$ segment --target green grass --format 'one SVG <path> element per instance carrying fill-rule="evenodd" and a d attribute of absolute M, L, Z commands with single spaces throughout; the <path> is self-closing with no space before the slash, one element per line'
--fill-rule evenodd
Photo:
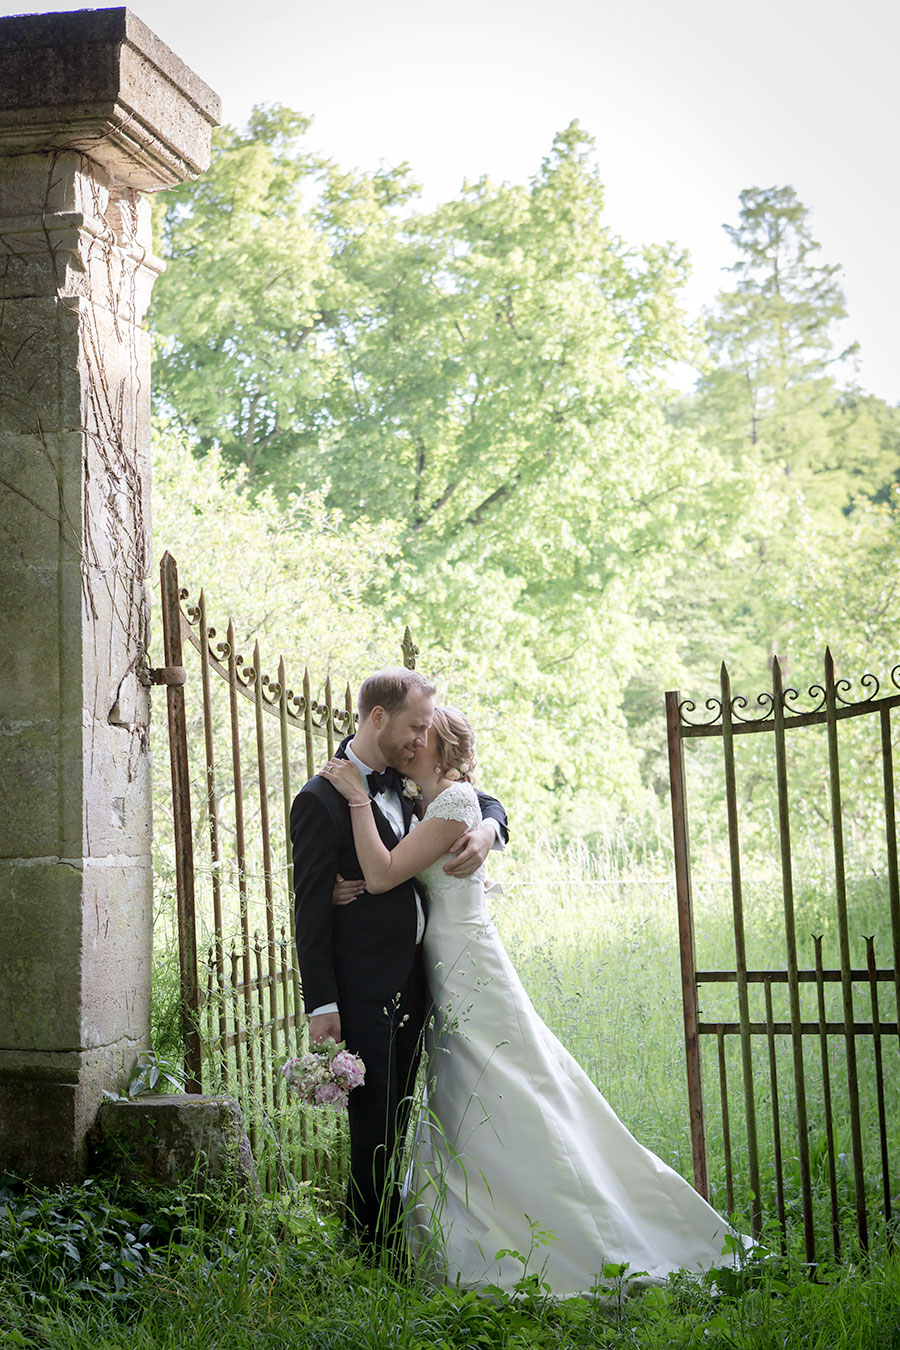
<path fill-rule="evenodd" d="M 57 1193 L 10 1185 L 0 1191 L 0 1345 L 65 1350 L 181 1350 L 234 1350 L 294 1346 L 310 1350 L 433 1350 L 469 1350 L 475 1348 L 627 1346 L 655 1350 L 798 1347 L 888 1350 L 900 1345 L 900 1264 L 895 1257 L 845 1270 L 820 1270 L 814 1283 L 798 1265 L 770 1260 L 701 1283 L 678 1277 L 664 1287 L 629 1296 L 627 1271 L 604 1298 L 553 1302 L 532 1278 L 516 1296 L 483 1297 L 451 1289 L 431 1290 L 410 1274 L 400 1278 L 342 1248 L 335 1223 L 314 1213 L 303 1190 L 250 1206 L 223 1196 L 137 1191 L 98 1183 Z"/>
<path fill-rule="evenodd" d="M 678 935 L 672 868 L 662 850 L 644 855 L 620 841 L 605 850 L 522 844 L 490 865 L 504 892 L 491 905 L 502 935 L 539 1013 L 583 1066 L 638 1139 L 686 1177 L 693 1175 L 687 1109 Z M 697 961 L 702 969 L 734 969 L 732 891 L 719 859 L 709 850 L 694 872 L 694 899 Z M 744 909 L 749 966 L 767 968 L 785 966 L 784 918 L 780 876 L 770 865 L 744 861 Z M 825 968 L 840 964 L 832 885 L 827 865 L 815 853 L 796 864 L 796 929 L 801 969 L 814 966 L 812 934 L 822 934 Z M 864 934 L 874 934 L 879 966 L 891 965 L 889 908 L 884 879 L 871 869 L 850 876 L 850 941 L 853 966 L 866 966 Z M 817 1037 L 804 1037 L 804 1057 L 819 1254 L 831 1246 L 821 1057 Z M 776 1062 L 789 1230 L 799 1232 L 799 1171 L 792 1053 L 789 1037 L 778 1037 Z M 177 1051 L 178 969 L 167 909 L 159 915 L 161 934 L 154 975 L 154 1045 L 168 1059 Z M 858 1043 L 861 1115 L 873 1237 L 885 1237 L 877 1212 L 881 1182 L 872 1040 L 864 1037 Z M 840 1206 L 848 1231 L 853 1229 L 846 1057 L 841 1037 L 829 1043 Z M 754 1037 L 753 1068 L 764 1212 L 775 1214 L 772 1090 L 765 1037 Z M 702 1046 L 711 1200 L 722 1211 L 727 1207 L 715 1038 L 705 1038 Z M 736 1209 L 746 1214 L 749 1189 L 739 1037 L 726 1038 Z M 900 1167 L 900 1080 L 897 1037 L 886 1037 L 883 1043 L 889 1150 L 895 1173 Z M 735 985 L 705 984 L 701 997 L 703 1019 L 737 1021 Z M 269 1173 L 300 1172 L 300 1157 L 281 1154 L 266 1160 Z M 893 985 L 879 985 L 881 1018 L 887 1022 L 897 1017 Z M 801 985 L 802 1016 L 811 1021 L 817 1018 L 815 985 Z M 786 985 L 773 988 L 774 1019 L 789 1020 Z M 855 1012 L 863 1020 L 871 1016 L 869 989 L 855 985 Z M 826 986 L 828 1017 L 841 1018 L 841 985 Z M 750 987 L 751 1017 L 764 1019 L 763 986 Z M 324 1193 L 340 1194 L 340 1180 L 314 1167 Z M 275 1139 L 258 1121 L 257 1137 L 271 1146 Z"/>
<path fill-rule="evenodd" d="M 97 1188 L 44 1197 L 15 1242 L 0 1230 L 0 1345 L 79 1347 L 231 1347 L 428 1348 L 630 1346 L 648 1350 L 786 1348 L 900 1350 L 900 1267 L 876 1221 L 871 1257 L 852 1260 L 848 1241 L 842 1266 L 829 1266 L 818 1046 L 808 1037 L 806 1049 L 814 1173 L 822 1261 L 811 1279 L 797 1252 L 798 1223 L 786 1258 L 773 1257 L 717 1283 L 674 1278 L 667 1287 L 617 1299 L 553 1301 L 527 1277 L 514 1299 L 431 1289 L 409 1271 L 403 1278 L 367 1265 L 341 1246 L 335 1217 L 313 1201 L 315 1183 L 282 1192 L 250 1207 L 213 1196 L 127 1193 Z M 674 890 L 669 865 L 616 848 L 600 854 L 549 847 L 518 848 L 492 868 L 505 890 L 492 906 L 498 926 L 540 1014 L 584 1066 L 637 1138 L 689 1177 L 690 1167 Z M 778 875 L 747 866 L 744 875 L 749 963 L 765 966 L 782 964 L 783 918 Z M 727 878 L 699 869 L 695 879 L 697 956 L 704 968 L 733 968 L 732 908 Z M 837 965 L 837 943 L 827 871 L 814 861 L 797 880 L 797 926 L 801 965 L 812 965 L 810 933 L 825 933 L 825 965 Z M 872 872 L 851 878 L 851 939 L 854 964 L 864 965 L 863 933 L 875 933 L 880 965 L 890 965 L 889 919 L 883 882 Z M 754 1064 L 767 1214 L 773 1214 L 768 1070 L 761 1047 Z M 170 1049 L 175 971 L 168 942 L 160 949 L 154 1028 L 162 1046 Z M 860 1049 L 867 1180 L 875 1197 L 879 1182 L 873 1127 L 871 1058 Z M 709 1077 L 706 1090 L 714 1203 L 725 1206 L 715 1077 Z M 741 1092 L 736 1038 L 728 1053 L 738 1199 L 746 1182 L 742 1159 Z M 779 1045 L 779 1085 L 784 1113 L 789 1203 L 797 1204 L 792 1168 L 790 1047 Z M 899 1165 L 897 1045 L 894 1038 L 884 1045 L 893 1161 Z M 838 1152 L 848 1152 L 842 1045 L 838 1040 L 831 1051 Z M 733 1019 L 727 988 L 710 985 L 704 993 L 704 1016 Z M 842 1205 L 851 1206 L 846 1159 L 839 1178 Z M 891 985 L 882 985 L 884 1020 L 894 1018 Z M 857 986 L 858 1016 L 868 1016 L 867 990 Z M 714 1044 L 704 1045 L 705 1070 L 714 1073 Z M 838 1015 L 839 986 L 829 988 L 829 1010 Z M 769 1248 L 777 1252 L 779 1234 L 769 1229 Z M 803 1014 L 815 1015 L 806 989 Z"/>
<path fill-rule="evenodd" d="M 674 886 L 670 869 L 624 853 L 595 854 L 546 848 L 526 859 L 505 858 L 504 894 L 493 906 L 498 925 L 537 1010 L 581 1063 L 637 1138 L 688 1178 L 692 1173 L 687 1107 L 679 951 Z M 743 877 L 748 966 L 761 969 L 785 967 L 784 916 L 780 874 L 747 866 Z M 732 894 L 726 875 L 700 871 L 693 878 L 697 964 L 702 969 L 735 969 Z M 839 967 L 839 947 L 828 871 L 815 860 L 799 870 L 794 899 L 800 968 L 814 967 L 812 933 L 823 934 L 824 967 Z M 849 922 L 852 965 L 866 968 L 864 934 L 874 934 L 879 966 L 891 966 L 890 915 L 884 879 L 872 871 L 850 878 Z M 817 1036 L 804 1037 L 805 1077 L 819 1252 L 830 1247 L 821 1056 Z M 879 1216 L 881 1181 L 872 1038 L 860 1038 L 857 1047 L 863 1144 L 871 1229 L 876 1241 L 886 1237 Z M 781 1117 L 789 1226 L 799 1230 L 799 1176 L 791 1039 L 776 1038 L 777 1087 Z M 842 1037 L 831 1037 L 829 1055 L 841 1208 L 848 1232 L 853 1228 L 846 1056 Z M 764 1208 L 775 1214 L 772 1090 L 765 1037 L 754 1037 L 753 1069 Z M 715 1038 L 702 1044 L 712 1203 L 725 1210 L 725 1180 Z M 727 1037 L 727 1071 L 737 1209 L 749 1193 L 739 1037 Z M 897 1036 L 883 1038 L 885 1106 L 894 1185 L 900 1172 L 900 1079 Z M 738 1020 L 735 985 L 707 984 L 700 991 L 703 1020 Z M 879 984 L 880 1019 L 893 1022 L 897 1014 L 893 984 Z M 868 985 L 854 985 L 854 1008 L 860 1021 L 872 1017 Z M 817 1018 L 815 985 L 801 986 L 801 1014 L 807 1021 Z M 789 1021 L 787 985 L 773 988 L 774 1020 Z M 827 1017 L 841 1019 L 841 987 L 836 983 L 826 986 Z M 751 1018 L 764 1021 L 763 987 L 750 988 Z"/>

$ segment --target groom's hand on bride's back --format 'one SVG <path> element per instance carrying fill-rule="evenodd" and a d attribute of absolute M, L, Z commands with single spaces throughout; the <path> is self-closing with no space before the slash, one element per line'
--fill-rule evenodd
<path fill-rule="evenodd" d="M 444 864 L 443 870 L 450 876 L 465 877 L 472 875 L 485 861 L 497 838 L 497 833 L 491 824 L 483 823 L 460 836 L 450 847 L 449 852 L 455 855 L 453 859 Z"/>

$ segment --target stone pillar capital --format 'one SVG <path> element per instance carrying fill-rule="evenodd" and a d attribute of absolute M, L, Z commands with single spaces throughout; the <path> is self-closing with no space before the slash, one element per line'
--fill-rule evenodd
<path fill-rule="evenodd" d="M 103 169 L 111 187 L 153 192 L 197 176 L 209 166 L 211 129 L 220 122 L 220 98 L 127 8 L 118 8 L 0 18 L 0 157 L 55 151 L 78 151 Z"/>

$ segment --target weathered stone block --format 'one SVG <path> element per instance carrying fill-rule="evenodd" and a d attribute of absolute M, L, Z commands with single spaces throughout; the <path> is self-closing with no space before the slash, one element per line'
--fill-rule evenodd
<path fill-rule="evenodd" d="M 84 1173 L 87 1165 L 87 1134 L 95 1120 L 105 1086 L 125 1083 L 130 1073 L 139 1048 L 132 1043 L 91 1052 L 58 1051 L 54 1052 L 0 1050 L 0 1163 L 3 1169 L 50 1184 L 69 1181 Z"/>
<path fill-rule="evenodd" d="M 239 1104 L 227 1096 L 183 1095 L 144 1096 L 131 1101 L 105 1101 L 98 1116 L 98 1157 L 102 1165 L 113 1168 L 118 1175 L 132 1181 L 179 1185 L 197 1172 L 202 1180 L 218 1179 L 256 1192 L 258 1183 Z"/>
<path fill-rule="evenodd" d="M 152 949 L 152 876 L 148 858 L 84 860 L 83 923 L 80 946 L 80 1005 L 79 1044 L 89 1049 L 108 1046 L 133 1038 L 138 1030 L 149 1026 Z"/>
<path fill-rule="evenodd" d="M 81 380 L 80 327 L 76 299 L 69 309 L 54 298 L 4 298 L 2 317 L 2 341 L 13 357 L 6 365 L 0 385 L 0 424 L 5 435 L 25 433 L 42 439 L 52 432 L 79 432 L 84 422 Z"/>
<path fill-rule="evenodd" d="M 60 434 L 49 429 L 42 434 L 13 433 L 4 427 L 0 432 L 0 541 L 4 565 L 0 575 L 0 595 L 6 595 L 5 573 L 8 562 L 34 563 L 45 568 L 57 565 L 61 553 L 64 562 L 80 565 L 81 505 L 78 468 L 82 455 L 82 435 L 74 432 Z M 66 560 L 65 548 L 71 551 Z"/>
<path fill-rule="evenodd" d="M 63 213 L 83 213 L 89 211 L 97 189 L 89 190 L 86 172 L 90 164 L 80 152 L 61 151 L 54 156 L 38 153 L 20 153 L 5 158 L 0 183 L 0 215 L 6 218 L 3 239 L 9 222 L 18 220 L 29 225 L 46 213 L 52 216 Z M 95 180 L 99 184 L 106 182 L 100 166 L 93 166 Z"/>
<path fill-rule="evenodd" d="M 56 620 L 58 601 L 58 576 L 55 568 L 30 566 L 6 560 L 0 578 L 0 650 L 3 654 L 3 679 L 0 688 L 0 717 L 9 720 L 54 718 L 59 715 L 60 682 L 59 677 L 59 647 Z M 22 641 L 24 633 L 29 635 L 29 642 Z"/>
<path fill-rule="evenodd" d="M 90 729 L 92 769 L 84 785 L 84 831 L 83 848 L 85 859 L 117 857 L 123 859 L 149 855 L 152 837 L 150 798 L 151 774 L 146 748 L 146 725 L 116 727 L 95 723 Z"/>
<path fill-rule="evenodd" d="M 80 1100 L 81 1096 L 77 1082 L 71 1084 L 45 1081 L 6 1082 L 0 1075 L 0 1153 L 5 1169 L 22 1176 L 37 1176 L 45 1184 L 67 1181 L 83 1169 L 86 1158 L 86 1147 L 75 1142 L 84 1139 L 91 1120 L 81 1121 Z"/>
<path fill-rule="evenodd" d="M 0 930 L 4 934 L 0 949 L 0 1001 L 4 1051 L 32 1049 L 40 1053 L 79 1046 L 81 1029 L 81 987 L 83 874 L 80 866 L 47 859 L 32 861 L 0 859 Z"/>
<path fill-rule="evenodd" d="M 4 784 L 0 798 L 0 857 L 46 857 L 60 854 L 60 796 L 63 786 L 61 780 L 60 761 L 66 749 L 80 754 L 82 741 L 81 724 L 50 720 L 18 722 L 5 717 L 0 723 L 0 783 Z M 81 785 L 71 763 L 66 767 L 70 783 L 69 793 L 77 803 L 81 798 Z M 67 856 L 80 856 L 81 851 L 79 838 L 75 850 Z"/>

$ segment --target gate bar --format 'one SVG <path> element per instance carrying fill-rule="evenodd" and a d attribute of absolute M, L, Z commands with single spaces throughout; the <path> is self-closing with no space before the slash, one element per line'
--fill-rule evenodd
<path fill-rule="evenodd" d="M 257 772 L 259 791 L 260 828 L 262 840 L 266 930 L 267 971 L 269 979 L 269 1019 L 271 1023 L 270 1040 L 273 1063 L 278 1055 L 277 1030 L 276 943 L 268 787 L 263 709 L 263 677 L 260 649 L 258 639 L 254 647 L 253 663 L 256 674 L 254 683 L 257 760 Z M 280 1103 L 280 1077 L 274 1074 L 271 1081 L 271 1096 L 273 1108 Z"/>
<path fill-rule="evenodd" d="M 181 989 L 182 1029 L 184 1049 L 185 1084 L 187 1092 L 202 1093 L 202 1059 L 194 883 L 194 872 L 188 746 L 183 685 L 168 684 L 166 691 L 172 788 Z M 175 560 L 167 550 L 160 560 L 161 602 L 164 651 L 166 667 L 181 667 L 183 662 L 181 631 L 181 597 Z"/>
<path fill-rule="evenodd" d="M 751 1190 L 751 1229 L 754 1237 L 760 1237 L 762 1211 L 750 1025 L 740 851 L 736 781 L 733 738 L 730 678 L 724 662 L 721 667 L 722 738 L 723 745 L 735 947 L 738 1004 L 741 1033 L 741 1054 L 747 1136 L 748 1165 Z"/>
<path fill-rule="evenodd" d="M 815 1260 L 815 1247 L 803 1041 L 801 1030 L 801 1015 L 794 904 L 790 822 L 784 718 L 784 697 L 781 667 L 776 655 L 772 663 L 774 730 L 781 866 L 792 1048 L 795 1091 L 797 1136 L 800 1170 L 802 1210 L 806 1259 L 810 1263 Z M 771 997 L 771 981 L 766 982 L 767 997 Z"/>
<path fill-rule="evenodd" d="M 847 1062 L 847 1072 L 857 1229 L 860 1244 L 864 1250 L 868 1250 L 868 1233 L 861 1123 L 860 1119 L 852 985 L 842 821 L 842 803 L 836 717 L 837 695 L 832 654 L 828 646 L 825 655 L 825 683 L 833 846 L 843 1008 Z"/>
<path fill-rule="evenodd" d="M 890 1244 L 891 1199 L 883 1064 L 882 1045 L 882 1033 L 879 1010 L 874 945 L 874 936 L 866 936 L 867 957 L 870 975 L 870 993 L 872 1012 L 875 1070 L 881 1168 L 882 1174 L 883 1208 L 886 1232 Z"/>
<path fill-rule="evenodd" d="M 227 1027 L 227 1013 L 225 1001 L 225 960 L 223 943 L 222 884 L 222 862 L 219 836 L 218 799 L 216 780 L 212 714 L 212 697 L 210 675 L 209 629 L 205 591 L 201 590 L 199 598 L 200 656 L 206 776 L 206 788 L 211 859 L 211 871 L 214 929 L 214 948 L 217 990 L 219 1034 L 221 1048 L 219 1069 L 223 1089 L 227 1091 L 229 1086 L 229 1069 L 226 1045 Z"/>
<path fill-rule="evenodd" d="M 727 1080 L 727 1068 L 724 1035 L 720 1032 L 717 1038 L 717 1060 L 719 1075 L 720 1101 L 722 1124 L 723 1151 L 726 1183 L 726 1201 L 729 1219 L 733 1217 L 735 1207 L 728 1093 Z"/>
<path fill-rule="evenodd" d="M 898 1028 L 900 1028 L 900 873 L 898 869 L 898 854 L 896 821 L 890 708 L 882 705 L 880 714 L 885 811 L 886 841 L 891 922 L 893 949 L 893 968 Z"/>
<path fill-rule="evenodd" d="M 301 1024 L 302 1004 L 297 961 L 292 954 L 296 951 L 293 880 L 292 848 L 290 830 L 290 816 L 292 801 L 290 759 L 288 740 L 288 698 L 293 696 L 287 688 L 284 658 L 280 657 L 278 670 L 280 737 L 284 831 L 284 844 L 286 852 L 286 896 L 289 921 L 290 948 L 292 953 L 291 966 L 291 976 L 296 1030 L 294 1034 L 294 1043 L 299 1050 L 299 1028 Z M 284 991 L 285 1005 L 287 1010 L 288 991 L 285 983 Z"/>
<path fill-rule="evenodd" d="M 830 1069 L 828 1048 L 825 998 L 822 959 L 822 949 L 823 935 L 813 935 L 817 981 L 817 997 L 823 1101 L 825 1120 L 832 1230 L 832 1241 L 835 1260 L 840 1256 L 840 1225 L 836 1173 L 836 1155 L 832 1106 Z"/>
<path fill-rule="evenodd" d="M 780 1107 L 771 982 L 767 981 L 764 986 L 766 1029 L 772 1111 L 774 1164 L 776 1191 L 776 1205 L 781 1231 L 781 1251 L 786 1252 L 786 1215 Z"/>
<path fill-rule="evenodd" d="M 679 726 L 679 691 L 669 691 L 665 694 L 674 843 L 674 853 L 688 1094 L 694 1185 L 699 1194 L 708 1200 L 709 1192 L 700 1055 L 698 990 L 695 980 L 696 965 L 689 853 L 689 843 L 683 750 Z"/>
<path fill-rule="evenodd" d="M 228 681 L 234 799 L 235 831 L 242 950 L 241 954 L 244 1013 L 247 1035 L 247 1074 L 250 1093 L 256 1092 L 256 1052 L 253 1035 L 253 1011 L 251 989 L 251 967 L 245 830 L 243 803 L 243 788 L 238 710 L 238 658 L 236 650 L 233 620 L 229 619 L 226 635 L 228 650 Z M 251 1112 L 248 1127 L 251 1145 L 255 1151 L 257 1141 L 255 1112 Z M 237 1033 L 238 1026 L 236 1018 L 235 1027 Z"/>

